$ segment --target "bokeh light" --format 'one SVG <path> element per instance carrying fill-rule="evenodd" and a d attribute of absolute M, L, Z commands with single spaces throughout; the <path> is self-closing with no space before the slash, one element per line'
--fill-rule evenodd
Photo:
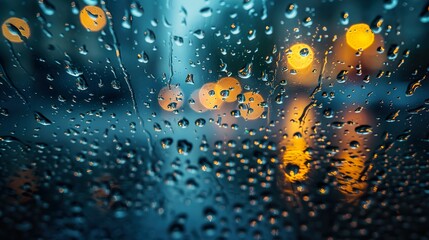
<path fill-rule="evenodd" d="M 214 110 L 220 108 L 223 102 L 220 93 L 216 92 L 216 88 L 217 84 L 215 83 L 210 82 L 203 85 L 199 91 L 199 99 L 201 104 L 206 108 L 210 110 Z"/>
<path fill-rule="evenodd" d="M 282 157 L 282 167 L 285 174 L 285 178 L 290 182 L 301 181 L 307 179 L 307 175 L 310 169 L 310 163 L 311 157 L 307 150 L 307 144 L 304 138 L 297 138 L 292 140 L 286 145 L 286 149 Z"/>
<path fill-rule="evenodd" d="M 220 95 L 222 99 L 223 100 L 227 102 L 233 102 L 237 100 L 238 93 L 239 94 L 240 94 L 242 90 L 240 82 L 236 79 L 232 77 L 225 77 L 220 79 L 217 83 L 215 87 L 216 94 L 220 94 Z"/>
<path fill-rule="evenodd" d="M 244 94 L 245 100 L 242 104 L 241 102 L 239 109 L 240 109 L 241 116 L 247 120 L 252 120 L 256 119 L 260 117 L 264 111 L 264 105 L 263 107 L 264 99 L 260 94 L 252 92 L 247 92 L 245 93 Z"/>
<path fill-rule="evenodd" d="M 88 30 L 92 32 L 96 32 L 102 30 L 105 26 L 107 21 L 105 12 L 100 8 L 96 6 L 86 6 L 81 10 L 80 15 L 80 20 L 82 25 Z"/>
<path fill-rule="evenodd" d="M 12 17 L 3 22 L 2 27 L 2 33 L 4 37 L 10 41 L 15 43 L 19 43 L 23 42 L 23 38 L 27 39 L 31 36 L 30 28 L 27 22 L 24 20 L 20 18 L 14 17 Z"/>
<path fill-rule="evenodd" d="M 162 108 L 163 109 L 167 111 L 173 111 L 180 108 L 183 104 L 184 99 L 184 95 L 182 91 L 179 87 L 171 87 L 167 86 L 163 88 L 159 91 L 158 98 L 158 102 L 159 104 Z"/>
<path fill-rule="evenodd" d="M 308 136 L 304 134 L 312 125 L 311 120 L 314 114 L 312 111 L 307 112 L 307 121 L 300 122 L 299 119 L 302 113 L 309 102 L 307 98 L 302 96 L 297 98 L 292 102 L 287 105 L 284 126 L 285 132 L 288 137 L 279 144 L 285 148 L 285 149 L 281 157 L 282 160 L 281 165 L 281 169 L 283 170 L 286 180 L 290 182 L 303 181 L 307 179 L 311 166 L 310 162 L 311 160 L 311 155 L 307 150 L 310 144 L 309 143 L 310 140 Z"/>
<path fill-rule="evenodd" d="M 360 24 L 356 24 L 351 26 L 348 30 L 346 34 L 346 40 L 348 45 L 355 50 L 364 50 L 371 46 L 374 41 L 374 34 L 368 24 L 360 23 Z"/>
<path fill-rule="evenodd" d="M 365 159 L 361 156 L 352 152 L 343 152 L 337 157 L 341 160 L 340 166 L 337 167 L 338 173 L 336 177 L 339 184 L 339 191 L 343 193 L 348 200 L 350 201 L 354 200 L 362 195 L 368 184 L 362 178 L 362 174 L 365 167 Z"/>
<path fill-rule="evenodd" d="M 296 70 L 304 69 L 310 66 L 314 59 L 314 54 L 313 50 L 309 45 L 302 43 L 297 43 L 290 47 L 287 51 L 287 61 L 291 69 Z"/>

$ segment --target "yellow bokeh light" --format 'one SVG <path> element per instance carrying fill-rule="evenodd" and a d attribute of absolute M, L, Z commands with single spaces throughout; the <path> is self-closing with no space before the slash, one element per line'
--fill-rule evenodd
<path fill-rule="evenodd" d="M 219 109 L 221 106 L 223 102 L 221 98 L 220 93 L 216 92 L 216 88 L 217 84 L 215 83 L 205 83 L 201 88 L 199 92 L 199 99 L 201 104 L 206 108 L 210 110 Z"/>
<path fill-rule="evenodd" d="M 314 53 L 311 47 L 306 44 L 301 43 L 297 43 L 291 47 L 287 50 L 287 61 L 291 69 L 297 70 L 304 69 L 310 66 L 314 59 Z"/>
<path fill-rule="evenodd" d="M 167 87 L 162 88 L 159 93 L 158 96 L 158 102 L 159 104 L 164 110 L 169 111 L 173 111 L 180 108 L 183 104 L 184 99 L 184 95 L 181 89 L 177 87 L 171 87 L 165 86 Z"/>
<path fill-rule="evenodd" d="M 325 71 L 326 73 L 337 74 L 347 66 L 355 66 L 351 70 L 352 72 L 356 72 L 356 74 L 348 74 L 348 81 L 354 84 L 361 83 L 366 76 L 370 76 L 378 74 L 383 67 L 387 58 L 387 51 L 380 51 L 385 48 L 385 41 L 382 35 L 378 34 L 374 34 L 374 42 L 364 51 L 357 51 L 347 44 L 345 34 L 338 37 L 334 44 L 330 58 L 333 64 L 327 64 Z"/>
<path fill-rule="evenodd" d="M 343 131 L 347 134 L 342 135 L 339 143 L 340 151 L 336 157 L 340 160 L 337 166 L 337 172 L 335 175 L 339 184 L 338 189 L 344 196 L 346 201 L 350 202 L 356 200 L 364 193 L 368 186 L 367 179 L 367 165 L 368 153 L 363 144 L 371 144 L 371 139 L 369 135 L 364 137 L 354 131 L 354 128 L 359 125 L 365 124 L 372 125 L 373 121 L 371 116 L 368 112 L 364 111 L 357 113 L 354 110 L 346 113 L 342 119 L 345 122 L 354 123 L 344 126 Z M 351 147 L 350 143 L 353 141 L 358 142 L 359 147 Z"/>
<path fill-rule="evenodd" d="M 302 137 L 297 139 L 293 139 L 286 144 L 286 150 L 283 155 L 282 160 L 282 168 L 284 172 L 284 175 L 287 180 L 291 182 L 307 180 L 307 175 L 310 169 L 310 162 L 311 158 L 310 154 L 306 150 L 307 146 L 306 142 Z"/>
<path fill-rule="evenodd" d="M 237 95 L 241 93 L 242 90 L 240 82 L 236 79 L 231 77 L 225 77 L 220 79 L 217 83 L 215 88 L 216 94 L 220 94 L 222 99 L 227 102 L 233 102 L 237 100 Z M 227 91 L 230 93 L 226 96 L 222 96 L 222 93 Z"/>
<path fill-rule="evenodd" d="M 339 189 L 347 198 L 349 200 L 353 200 L 357 198 L 363 194 L 368 184 L 360 179 L 363 171 L 365 167 L 365 162 L 364 157 L 357 155 L 352 155 L 352 153 L 343 153 L 338 156 L 342 159 L 341 165 L 338 168 L 338 176 L 336 177 L 339 184 L 340 184 Z"/>
<path fill-rule="evenodd" d="M 307 132 L 312 126 L 311 118 L 312 120 L 314 117 L 314 113 L 310 110 L 306 116 L 306 121 L 300 122 L 299 120 L 309 102 L 308 98 L 305 96 L 300 96 L 295 99 L 286 106 L 287 111 L 285 115 L 286 120 L 284 125 L 285 133 L 290 137 L 281 142 L 280 145 L 285 147 L 285 151 L 282 156 L 282 160 L 281 167 L 284 173 L 285 179 L 290 182 L 303 181 L 308 178 L 308 174 L 311 168 L 311 156 L 307 149 L 310 145 L 311 141 L 309 141 L 308 136 L 301 134 Z"/>
<path fill-rule="evenodd" d="M 105 27 L 106 23 L 106 15 L 104 11 L 100 8 L 96 6 L 86 6 L 81 10 L 80 15 L 80 20 L 82 25 L 88 30 L 94 32 L 100 31 L 101 30 Z"/>
<path fill-rule="evenodd" d="M 369 25 L 362 23 L 358 24 L 356 24 L 351 26 L 348 30 L 346 34 L 346 41 L 349 46 L 355 50 L 364 50 L 366 49 L 373 44 L 374 40 L 374 34 L 370 28 Z"/>
<path fill-rule="evenodd" d="M 240 109 L 241 116 L 247 120 L 252 120 L 256 119 L 260 117 L 264 111 L 264 107 L 262 103 L 264 102 L 264 99 L 260 94 L 251 92 L 246 92 L 245 94 L 244 92 L 245 101 L 241 104 L 239 104 L 246 107 Z"/>
<path fill-rule="evenodd" d="M 10 41 L 15 43 L 19 43 L 23 42 L 23 36 L 26 40 L 27 39 L 29 38 L 31 34 L 30 32 L 30 28 L 28 24 L 25 20 L 19 18 L 13 17 L 10 18 L 3 22 L 2 27 L 2 33 L 4 37 Z"/>

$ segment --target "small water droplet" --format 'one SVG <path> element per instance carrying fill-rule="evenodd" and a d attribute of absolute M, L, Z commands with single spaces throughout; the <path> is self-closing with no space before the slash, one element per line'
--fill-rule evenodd
<path fill-rule="evenodd" d="M 212 14 L 213 10 L 209 7 L 204 7 L 206 8 L 202 8 L 200 11 L 200 14 L 204 17 L 210 17 Z"/>
<path fill-rule="evenodd" d="M 357 141 L 351 141 L 349 144 L 350 148 L 355 149 L 359 148 L 360 147 L 360 143 Z"/>
<path fill-rule="evenodd" d="M 307 57 L 309 54 L 309 49 L 307 48 L 302 48 L 299 53 L 300 53 L 300 56 L 303 57 Z"/>
<path fill-rule="evenodd" d="M 291 19 L 295 18 L 297 15 L 297 13 L 298 5 L 293 3 L 291 5 L 290 3 L 286 9 L 285 14 L 286 18 Z"/>
<path fill-rule="evenodd" d="M 338 74 L 336 78 L 337 82 L 339 83 L 343 83 L 347 81 L 348 77 L 348 70 L 341 70 Z"/>
<path fill-rule="evenodd" d="M 148 29 L 145 33 L 145 41 L 148 43 L 154 43 L 156 39 L 156 37 L 153 31 Z"/>
<path fill-rule="evenodd" d="M 355 132 L 362 135 L 367 135 L 372 133 L 373 131 L 371 126 L 367 125 L 361 125 L 355 128 Z"/>
<path fill-rule="evenodd" d="M 162 148 L 165 149 L 166 149 L 170 148 L 173 142 L 173 139 L 171 138 L 163 138 L 165 139 L 161 139 L 160 143 Z"/>
<path fill-rule="evenodd" d="M 243 67 L 243 68 L 238 71 L 238 76 L 243 79 L 247 79 L 251 77 L 252 73 L 252 71 L 253 63 L 249 63 L 247 64 Z"/>
<path fill-rule="evenodd" d="M 180 154 L 184 155 L 188 155 L 192 150 L 193 144 L 186 140 L 179 140 L 177 143 L 177 152 Z"/>
<path fill-rule="evenodd" d="M 52 124 L 52 120 L 51 122 L 49 119 L 39 112 L 35 112 L 34 115 L 35 119 L 37 122 L 38 123 L 42 125 L 47 126 Z"/>
<path fill-rule="evenodd" d="M 202 118 L 198 118 L 195 122 L 195 125 L 199 127 L 204 127 L 206 123 L 206 120 Z"/>

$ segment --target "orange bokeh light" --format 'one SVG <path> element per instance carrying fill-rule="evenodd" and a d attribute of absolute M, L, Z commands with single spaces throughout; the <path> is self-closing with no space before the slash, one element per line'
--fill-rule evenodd
<path fill-rule="evenodd" d="M 309 161 L 311 160 L 311 155 L 306 151 L 307 147 L 307 144 L 304 138 L 297 138 L 297 139 L 293 139 L 289 141 L 286 145 L 286 149 L 282 157 L 282 162 L 281 166 L 284 172 L 285 177 L 288 181 L 293 182 L 298 181 L 302 181 L 307 179 L 307 175 L 310 170 L 310 165 Z"/>
<path fill-rule="evenodd" d="M 245 100 L 244 102 L 240 104 L 244 107 L 240 109 L 241 116 L 247 120 L 252 120 L 256 119 L 260 117 L 264 111 L 264 107 L 262 103 L 264 102 L 264 99 L 260 94 L 252 92 L 248 92 L 244 93 Z"/>
<path fill-rule="evenodd" d="M 237 100 L 238 93 L 239 94 L 240 94 L 242 90 L 240 82 L 236 79 L 232 77 L 225 77 L 220 79 L 217 83 L 215 87 L 216 94 L 219 94 L 224 101 L 229 102 L 233 102 Z M 222 96 L 222 93 L 228 91 L 229 94 L 226 96 Z"/>
<path fill-rule="evenodd" d="M 341 134 L 341 140 L 339 144 L 340 150 L 337 157 L 340 161 L 337 167 L 338 172 L 335 176 L 339 184 L 338 190 L 345 196 L 347 201 L 352 201 L 360 197 L 366 189 L 368 185 L 366 181 L 366 175 L 365 171 L 368 154 L 363 145 L 367 145 L 371 142 L 367 139 L 371 136 L 363 136 L 358 134 L 354 129 L 357 126 L 365 124 L 371 125 L 372 122 L 369 114 L 364 111 L 359 113 L 357 113 L 353 112 L 347 112 L 342 120 L 345 122 L 353 123 L 352 124 L 348 124 L 343 127 L 342 131 L 346 132 L 346 134 Z M 355 141 L 358 143 L 359 147 L 354 148 L 350 147 L 350 142 Z"/>
<path fill-rule="evenodd" d="M 308 139 L 302 133 L 306 131 L 306 129 L 311 127 L 311 120 L 313 117 L 313 112 L 309 111 L 304 122 L 300 123 L 299 118 L 310 101 L 305 97 L 301 97 L 296 99 L 287 106 L 287 112 L 285 117 L 286 121 L 284 127 L 287 134 L 290 137 L 279 144 L 286 148 L 282 156 L 282 160 L 281 167 L 284 172 L 285 179 L 291 182 L 299 181 L 303 181 L 307 179 L 310 168 L 311 155 L 306 149 L 310 146 L 307 142 Z M 297 137 L 293 135 L 298 134 Z"/>
<path fill-rule="evenodd" d="M 347 198 L 349 200 L 353 200 L 357 198 L 363 194 L 365 189 L 366 189 L 368 184 L 364 181 L 362 181 L 361 176 L 363 171 L 365 167 L 365 157 L 357 154 L 353 154 L 353 152 L 344 152 L 339 155 L 339 158 L 342 160 L 340 166 L 337 167 L 338 171 L 336 177 L 339 184 L 339 191 L 343 193 Z"/>
<path fill-rule="evenodd" d="M 354 74 L 349 74 L 352 80 L 355 79 L 362 79 L 365 75 L 369 75 L 379 71 L 379 70 L 383 68 L 383 64 L 386 59 L 386 53 L 378 52 L 376 48 L 384 48 L 384 38 L 380 35 L 374 35 L 374 43 L 369 46 L 364 52 L 360 52 L 360 54 L 357 54 L 357 51 L 350 47 L 346 42 L 345 36 L 339 37 L 334 46 L 333 51 L 333 55 L 332 62 L 335 64 L 327 64 L 327 72 L 329 72 L 335 76 L 340 71 L 346 69 L 350 69 L 355 67 L 359 64 L 363 65 L 362 66 L 362 77 Z"/>
<path fill-rule="evenodd" d="M 183 104 L 184 99 L 184 95 L 182 91 L 179 87 L 171 87 L 167 86 L 163 88 L 159 91 L 158 98 L 158 102 L 159 104 L 164 110 L 169 111 L 173 111 L 180 108 Z"/>
<path fill-rule="evenodd" d="M 96 6 L 86 6 L 81 10 L 80 15 L 80 20 L 82 25 L 88 30 L 92 32 L 96 32 L 102 30 L 105 26 L 107 21 L 105 12 L 100 8 Z"/>
<path fill-rule="evenodd" d="M 207 109 L 212 110 L 219 109 L 221 106 L 223 102 L 219 92 L 216 91 L 216 88 L 217 84 L 212 82 L 203 85 L 199 91 L 199 99 L 201 104 Z"/>
<path fill-rule="evenodd" d="M 27 39 L 31 36 L 30 28 L 28 24 L 25 20 L 19 18 L 13 17 L 10 18 L 3 22 L 2 27 L 2 33 L 4 37 L 10 41 L 15 43 L 19 43 L 23 42 L 22 36 L 26 39 Z"/>
<path fill-rule="evenodd" d="M 356 24 L 351 26 L 348 30 L 346 34 L 346 41 L 349 46 L 355 50 L 364 50 L 366 49 L 373 44 L 374 40 L 374 34 L 368 24 L 363 23 L 359 23 L 361 24 Z"/>

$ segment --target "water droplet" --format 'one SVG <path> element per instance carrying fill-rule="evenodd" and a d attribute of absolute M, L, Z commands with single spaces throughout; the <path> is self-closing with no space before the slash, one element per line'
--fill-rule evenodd
<path fill-rule="evenodd" d="M 424 76 L 420 79 L 412 82 L 408 85 L 406 92 L 406 96 L 408 96 L 408 97 L 413 95 L 418 88 L 422 86 L 421 81 L 423 81 L 426 77 L 426 75 Z"/>
<path fill-rule="evenodd" d="M 130 10 L 131 14 L 135 17 L 141 17 L 143 15 L 144 11 L 143 7 L 141 6 L 139 2 L 133 2 L 130 6 Z"/>
<path fill-rule="evenodd" d="M 311 17 L 307 17 L 303 19 L 302 24 L 303 26 L 307 27 L 311 26 L 313 22 Z"/>
<path fill-rule="evenodd" d="M 125 14 L 122 18 L 122 22 L 121 24 L 123 28 L 127 29 L 131 29 L 132 19 L 132 17 L 130 15 L 128 10 L 125 10 Z"/>
<path fill-rule="evenodd" d="M 330 108 L 324 110 L 323 115 L 324 117 L 330 119 L 328 118 L 333 118 L 334 115 L 334 111 Z"/>
<path fill-rule="evenodd" d="M 200 39 L 204 39 L 205 36 L 205 32 L 203 30 L 199 29 L 195 31 L 194 30 L 193 34 L 196 38 Z"/>
<path fill-rule="evenodd" d="M 350 148 L 355 149 L 359 148 L 360 147 L 360 143 L 357 141 L 351 141 L 349 144 Z"/>
<path fill-rule="evenodd" d="M 189 125 L 189 121 L 185 118 L 183 118 L 178 121 L 178 126 L 182 128 L 187 128 Z"/>
<path fill-rule="evenodd" d="M 342 12 L 341 15 L 340 21 L 342 25 L 348 25 L 349 23 L 349 13 L 347 12 Z"/>
<path fill-rule="evenodd" d="M 243 0 L 243 9 L 247 11 L 253 8 L 254 4 L 254 1 L 252 0 Z"/>
<path fill-rule="evenodd" d="M 395 44 L 392 44 L 388 51 L 387 55 L 389 60 L 395 60 L 397 58 L 399 50 L 399 46 Z"/>
<path fill-rule="evenodd" d="M 170 237 L 173 239 L 183 239 L 183 237 L 185 233 L 185 226 L 182 224 L 176 223 L 172 223 L 174 224 L 171 224 L 168 230 L 169 232 Z"/>
<path fill-rule="evenodd" d="M 35 112 L 34 115 L 35 119 L 37 122 L 38 123 L 45 126 L 51 125 L 52 123 L 49 119 L 39 112 Z"/>
<path fill-rule="evenodd" d="M 398 110 L 390 114 L 386 117 L 386 121 L 389 122 L 395 122 L 397 117 L 399 116 L 400 110 Z"/>
<path fill-rule="evenodd" d="M 367 135 L 372 133 L 373 131 L 371 126 L 367 125 L 361 125 L 355 128 L 355 132 L 362 135 Z"/>
<path fill-rule="evenodd" d="M 202 118 L 198 118 L 195 122 L 195 125 L 199 127 L 204 127 L 206 123 L 206 120 Z"/>
<path fill-rule="evenodd" d="M 375 33 L 380 33 L 382 31 L 382 27 L 384 20 L 381 16 L 378 16 L 372 21 L 371 26 L 371 30 Z"/>
<path fill-rule="evenodd" d="M 238 71 L 238 75 L 240 78 L 247 79 L 251 77 L 252 73 L 252 71 L 253 63 L 249 63 L 247 64 L 243 67 L 243 68 Z"/>
<path fill-rule="evenodd" d="M 396 7 L 398 3 L 398 0 L 384 0 L 384 1 L 383 5 L 386 10 L 390 10 Z"/>
<path fill-rule="evenodd" d="M 185 80 L 185 83 L 188 84 L 194 85 L 194 81 L 193 74 L 187 74 L 187 76 Z"/>
<path fill-rule="evenodd" d="M 148 29 L 145 33 L 145 41 L 148 43 L 154 43 L 156 39 L 156 37 L 153 31 Z"/>
<path fill-rule="evenodd" d="M 286 18 L 291 19 L 295 18 L 297 15 L 297 13 L 298 5 L 293 3 L 291 5 L 290 3 L 286 9 L 285 14 Z"/>
<path fill-rule="evenodd" d="M 203 157 L 201 158 L 200 158 L 198 162 L 201 169 L 205 172 L 211 172 L 213 169 L 213 165 L 207 158 Z"/>
<path fill-rule="evenodd" d="M 231 112 L 231 116 L 232 116 L 236 118 L 242 117 L 241 116 L 241 112 L 238 110 L 232 110 Z"/>
<path fill-rule="evenodd" d="M 173 142 L 173 139 L 171 138 L 163 138 L 165 139 L 161 139 L 160 143 L 162 148 L 165 149 L 166 149 L 170 148 Z"/>
<path fill-rule="evenodd" d="M 200 11 L 200 14 L 204 17 L 210 17 L 212 14 L 213 10 L 209 7 L 204 7 L 206 8 L 202 8 Z"/>
<path fill-rule="evenodd" d="M 426 4 L 424 8 L 423 8 L 421 13 L 420 14 L 420 21 L 423 23 L 428 23 L 429 21 L 429 3 L 427 4 Z"/>
<path fill-rule="evenodd" d="M 137 55 L 138 61 L 143 63 L 147 63 L 149 62 L 149 58 L 146 52 L 144 50 L 143 52 Z"/>
<path fill-rule="evenodd" d="M 284 172 L 285 170 L 285 173 L 292 177 L 298 174 L 300 170 L 300 167 L 297 165 L 292 163 L 288 163 L 285 167 Z"/>
<path fill-rule="evenodd" d="M 338 74 L 336 78 L 337 82 L 339 83 L 343 83 L 347 81 L 348 77 L 348 70 L 341 70 Z"/>
<path fill-rule="evenodd" d="M 336 129 L 340 129 L 344 127 L 343 126 L 346 124 L 343 122 L 335 121 L 337 122 L 333 122 L 332 121 L 331 126 Z"/>
<path fill-rule="evenodd" d="M 248 32 L 248 36 L 247 37 L 249 41 L 251 41 L 255 39 L 256 37 L 256 30 L 249 30 Z"/>
<path fill-rule="evenodd" d="M 81 76 L 79 76 L 76 80 L 77 89 L 81 91 L 87 90 L 88 89 L 88 85 L 86 79 Z"/>
<path fill-rule="evenodd" d="M 40 0 L 38 1 L 39 5 L 39 6 L 43 12 L 45 14 L 50 16 L 54 14 L 55 13 L 55 9 L 54 5 L 53 5 L 49 2 L 46 0 Z"/>
<path fill-rule="evenodd" d="M 157 123 L 154 123 L 153 127 L 154 129 L 154 131 L 158 132 L 162 131 L 161 125 Z"/>
<path fill-rule="evenodd" d="M 184 43 L 184 39 L 182 37 L 178 36 L 174 36 L 173 39 L 176 45 L 178 46 L 182 46 Z"/>
<path fill-rule="evenodd" d="M 301 53 L 299 54 L 303 57 L 307 57 L 309 54 L 310 53 L 308 48 L 302 48 L 299 53 Z"/>
<path fill-rule="evenodd" d="M 180 154 L 184 155 L 188 155 L 192 150 L 193 144 L 186 140 L 179 140 L 177 143 L 177 152 Z"/>

